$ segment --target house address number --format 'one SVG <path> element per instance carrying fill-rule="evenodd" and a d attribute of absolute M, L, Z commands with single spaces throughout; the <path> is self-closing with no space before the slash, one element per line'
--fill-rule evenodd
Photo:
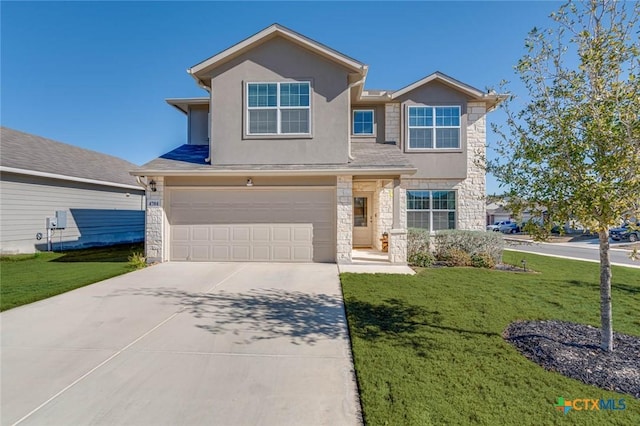
<path fill-rule="evenodd" d="M 148 200 L 147 203 L 147 207 L 161 207 L 161 200 Z"/>

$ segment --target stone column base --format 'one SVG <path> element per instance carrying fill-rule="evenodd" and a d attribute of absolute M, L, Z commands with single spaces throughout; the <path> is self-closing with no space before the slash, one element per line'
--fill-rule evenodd
<path fill-rule="evenodd" d="M 389 262 L 396 264 L 407 264 L 407 229 L 392 229 L 389 233 Z"/>

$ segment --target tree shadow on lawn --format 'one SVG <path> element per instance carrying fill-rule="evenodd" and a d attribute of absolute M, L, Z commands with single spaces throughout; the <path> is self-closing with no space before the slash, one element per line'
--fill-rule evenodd
<path fill-rule="evenodd" d="M 196 327 L 213 334 L 232 334 L 238 337 L 237 344 L 249 344 L 256 341 L 286 337 L 293 344 L 301 344 L 314 345 L 322 340 L 347 338 L 347 331 L 341 297 L 324 294 L 312 294 L 304 292 L 279 289 L 254 289 L 240 293 L 220 292 L 215 294 L 190 292 L 173 288 L 144 288 L 119 291 L 112 296 L 132 295 L 164 298 L 177 306 L 183 306 L 185 311 L 201 321 Z"/>
<path fill-rule="evenodd" d="M 633 286 L 629 284 L 619 283 L 611 283 L 612 290 L 617 290 L 625 292 L 632 294 L 630 295 L 640 294 L 640 286 Z M 576 280 L 570 280 L 567 282 L 573 286 L 587 287 L 599 290 L 599 282 L 595 283 L 596 282 L 588 282 Z"/>
<path fill-rule="evenodd" d="M 396 298 L 386 299 L 380 304 L 373 304 L 350 298 L 346 304 L 349 323 L 356 337 L 369 341 L 384 341 L 396 346 L 410 346 L 414 348 L 419 356 L 426 356 L 426 351 L 439 348 L 435 339 L 429 338 L 420 333 L 421 329 L 425 327 L 461 334 L 478 335 L 501 338 L 498 333 L 464 329 L 442 325 L 443 315 L 437 311 L 430 311 L 422 307 L 408 304 Z"/>

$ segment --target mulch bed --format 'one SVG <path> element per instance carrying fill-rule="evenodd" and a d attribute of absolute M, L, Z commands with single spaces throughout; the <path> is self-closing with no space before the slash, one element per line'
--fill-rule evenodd
<path fill-rule="evenodd" d="M 548 370 L 558 372 L 566 376 L 600 388 L 630 394 L 640 399 L 640 337 L 614 333 L 614 352 L 607 352 L 600 349 L 600 330 L 592 326 L 560 321 L 524 321 L 511 323 L 503 333 L 503 338 L 518 349 L 524 356 Z"/>

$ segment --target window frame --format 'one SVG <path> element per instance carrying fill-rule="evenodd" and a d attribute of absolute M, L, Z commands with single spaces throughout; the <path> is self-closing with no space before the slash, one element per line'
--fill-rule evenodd
<path fill-rule="evenodd" d="M 270 137 L 285 138 L 308 137 L 312 137 L 312 97 L 313 99 L 312 85 L 310 80 L 297 80 L 293 81 L 249 81 L 245 82 L 244 104 L 245 120 L 244 133 L 246 137 L 251 138 Z M 306 84 L 309 89 L 309 106 L 284 106 L 280 105 L 281 101 L 281 84 Z M 308 132 L 302 133 L 282 133 L 282 110 L 301 110 L 303 109 L 308 110 L 308 123 L 309 125 Z M 254 133 L 250 132 L 250 110 L 276 110 L 276 133 Z M 276 106 L 263 106 L 249 107 L 249 85 L 260 85 L 276 84 Z"/>
<path fill-rule="evenodd" d="M 371 108 L 358 108 L 352 109 L 351 124 L 351 135 L 355 137 L 375 137 L 376 135 L 375 109 Z M 355 133 L 355 116 L 356 112 L 371 112 L 372 116 L 372 133 Z"/>
<path fill-rule="evenodd" d="M 462 107 L 459 105 L 428 105 L 416 104 L 414 105 L 407 105 L 406 114 L 406 146 L 405 150 L 408 152 L 416 152 L 451 151 L 458 152 L 462 150 Z M 438 126 L 436 123 L 436 108 L 457 108 L 459 124 L 458 126 Z M 433 146 L 430 148 L 415 148 L 411 147 L 411 129 L 430 129 L 431 131 Z M 437 129 L 458 129 L 458 147 L 437 147 Z M 418 108 L 424 108 L 431 109 L 433 124 L 430 126 L 411 126 L 410 119 L 411 109 L 415 109 Z"/>
<path fill-rule="evenodd" d="M 407 214 L 410 212 L 427 212 L 429 217 L 429 227 L 427 230 L 432 234 L 438 231 L 433 229 L 433 212 L 454 212 L 454 227 L 449 229 L 458 229 L 458 209 L 459 205 L 458 198 L 458 191 L 450 189 L 407 189 L 407 203 L 406 210 Z M 454 195 L 455 209 L 434 209 L 434 196 L 432 195 L 436 192 L 444 192 L 453 193 Z M 409 202 L 409 192 L 429 192 L 429 209 L 410 209 L 408 204 Z M 407 216 L 407 227 L 409 227 L 408 221 L 409 221 Z M 419 229 L 425 229 L 424 227 Z"/>

